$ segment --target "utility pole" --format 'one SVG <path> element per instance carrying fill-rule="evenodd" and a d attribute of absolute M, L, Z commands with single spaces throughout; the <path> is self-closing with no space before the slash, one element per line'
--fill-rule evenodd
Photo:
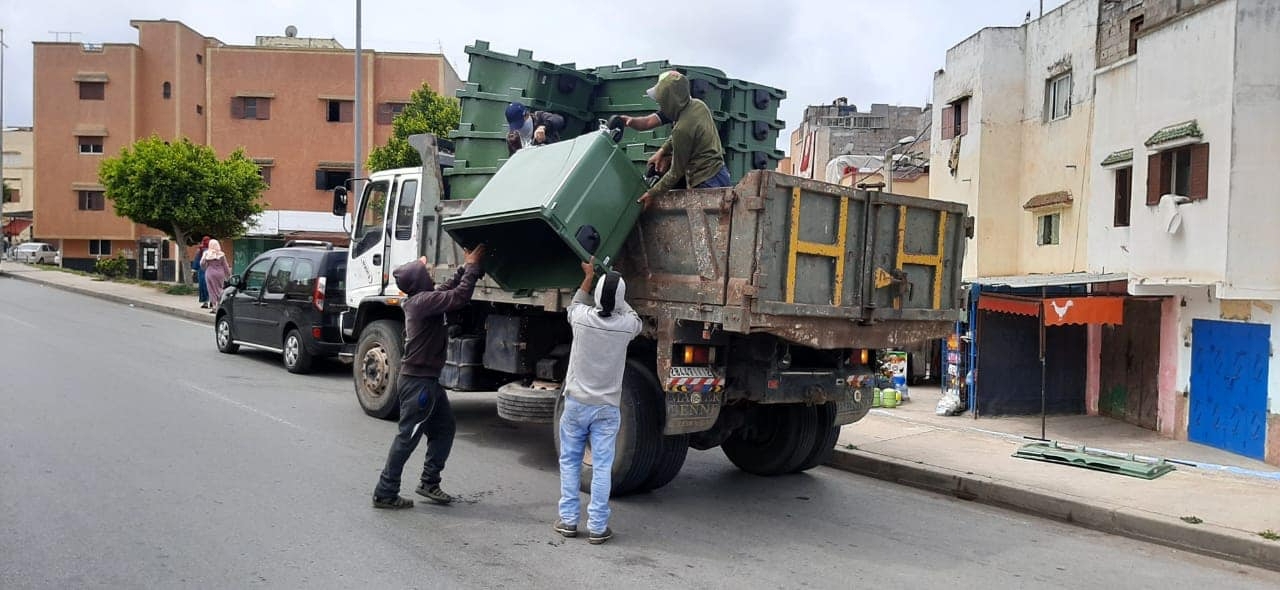
<path fill-rule="evenodd" d="M 356 15 L 355 19 L 356 27 L 354 83 L 355 87 L 354 100 L 354 151 L 353 174 L 354 178 L 363 178 L 362 147 L 363 123 L 363 89 L 362 45 L 361 0 L 355 0 Z M 360 185 L 358 181 L 352 181 L 352 194 L 360 195 Z"/>
<path fill-rule="evenodd" d="M 4 42 L 4 30 L 0 27 L 0 227 L 4 226 L 3 210 L 7 195 L 7 191 L 4 186 L 3 180 L 4 160 L 3 162 L 4 144 L 3 138 L 4 134 L 4 112 L 3 108 L 4 94 L 4 49 L 7 47 Z M 7 256 L 8 252 L 6 247 L 0 254 L 0 260 Z M 2 238 L 6 239 L 9 237 L 5 234 Z M 0 242 L 0 248 L 3 248 L 3 242 Z"/>

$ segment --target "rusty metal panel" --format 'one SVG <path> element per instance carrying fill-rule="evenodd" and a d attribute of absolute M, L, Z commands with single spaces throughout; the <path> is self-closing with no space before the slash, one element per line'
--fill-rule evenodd
<path fill-rule="evenodd" d="M 955 320 L 962 316 L 961 270 L 964 254 L 966 208 L 961 204 L 880 193 L 870 193 L 871 209 L 868 252 L 867 299 L 872 319 L 916 319 Z"/>
<path fill-rule="evenodd" d="M 731 235 L 731 209 L 734 197 L 733 188 L 710 190 L 674 191 L 655 201 L 650 210 L 644 214 L 629 237 L 616 267 L 627 278 L 629 299 L 717 305 L 724 305 Z"/>

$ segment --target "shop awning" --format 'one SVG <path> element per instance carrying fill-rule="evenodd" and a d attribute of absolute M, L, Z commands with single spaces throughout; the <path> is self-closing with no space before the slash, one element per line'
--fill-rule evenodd
<path fill-rule="evenodd" d="M 20 234 L 32 225 L 33 221 L 28 219 L 13 219 L 9 221 L 6 221 L 0 229 L 0 233 L 6 236 L 15 236 Z"/>
<path fill-rule="evenodd" d="M 1044 326 L 1077 325 L 1099 325 L 1110 324 L 1119 325 L 1123 323 L 1124 297 L 1096 296 L 1039 299 L 983 294 L 978 301 L 978 309 L 987 311 L 1035 317 L 1040 315 L 1041 305 L 1044 305 Z"/>

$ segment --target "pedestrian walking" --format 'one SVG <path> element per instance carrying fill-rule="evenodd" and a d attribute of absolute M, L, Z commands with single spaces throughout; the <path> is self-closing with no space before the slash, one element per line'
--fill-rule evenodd
<path fill-rule="evenodd" d="M 210 313 L 215 313 L 220 303 L 220 299 L 225 282 L 232 272 L 218 239 L 211 239 L 207 245 L 207 249 L 201 257 L 201 266 L 204 277 L 204 283 L 207 287 L 207 295 L 209 303 Z"/>
<path fill-rule="evenodd" d="M 592 476 L 588 509 L 588 542 L 600 545 L 612 538 L 613 533 L 609 525 L 612 470 L 616 439 L 620 424 L 621 389 L 628 345 L 642 330 L 642 321 L 625 300 L 625 282 L 617 272 L 608 272 L 595 287 L 594 303 L 590 292 L 595 275 L 593 259 L 582 264 L 584 279 L 567 312 L 573 335 L 563 394 L 563 412 L 559 422 L 561 498 L 558 505 L 560 518 L 552 528 L 565 537 L 575 537 L 579 530 L 581 469 L 585 446 L 589 441 L 592 449 Z"/>
<path fill-rule="evenodd" d="M 456 427 L 449 400 L 438 379 L 445 362 L 448 330 L 444 320 L 445 314 L 463 308 L 470 302 L 476 283 L 483 274 L 480 264 L 484 253 L 484 245 L 466 252 L 465 263 L 450 281 L 438 286 L 432 281 L 425 256 L 396 268 L 393 274 L 397 287 L 407 295 L 401 304 L 405 317 L 405 347 L 399 375 L 397 396 L 400 406 L 399 430 L 391 445 L 384 468 L 373 493 L 372 506 L 381 509 L 405 509 L 413 506 L 413 501 L 399 496 L 403 467 L 424 435 L 428 440 L 421 482 L 414 492 L 437 504 L 449 504 L 455 499 L 440 488 L 441 475 L 451 451 Z"/>
<path fill-rule="evenodd" d="M 197 250 L 191 264 L 192 276 L 198 287 L 198 299 L 201 304 L 201 308 L 205 309 L 209 308 L 209 292 L 205 280 L 204 268 L 201 263 L 203 259 L 203 255 L 207 251 L 210 238 L 209 236 L 204 236 L 200 246 Z"/>

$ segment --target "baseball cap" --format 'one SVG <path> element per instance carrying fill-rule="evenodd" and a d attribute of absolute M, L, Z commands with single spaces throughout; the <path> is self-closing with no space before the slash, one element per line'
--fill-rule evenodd
<path fill-rule="evenodd" d="M 506 119 L 511 130 L 518 130 L 524 126 L 524 120 L 527 110 L 525 106 L 519 102 L 512 102 L 507 108 L 505 112 Z"/>

